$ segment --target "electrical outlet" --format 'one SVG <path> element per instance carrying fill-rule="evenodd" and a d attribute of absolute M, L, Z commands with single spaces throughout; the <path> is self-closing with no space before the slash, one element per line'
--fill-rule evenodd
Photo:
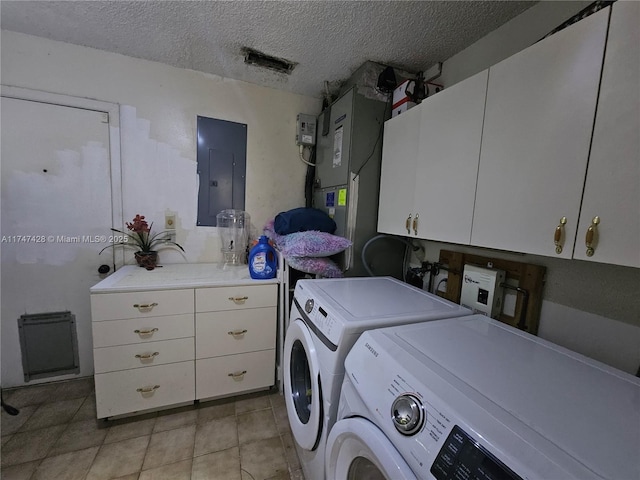
<path fill-rule="evenodd" d="M 165 217 L 165 230 L 175 230 L 176 226 L 176 219 L 175 214 L 166 214 Z"/>

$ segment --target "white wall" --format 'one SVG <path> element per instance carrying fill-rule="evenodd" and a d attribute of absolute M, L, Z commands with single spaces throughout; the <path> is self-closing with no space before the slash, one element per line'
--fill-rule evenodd
<path fill-rule="evenodd" d="M 120 104 L 119 126 L 113 127 L 120 139 L 120 156 L 122 167 L 122 217 L 128 222 L 139 212 L 162 230 L 165 213 L 175 213 L 177 222 L 177 240 L 186 250 L 184 257 L 178 251 L 162 250 L 160 254 L 162 263 L 187 262 L 216 262 L 221 258 L 219 237 L 216 227 L 196 227 L 198 183 L 196 168 L 196 119 L 198 115 L 247 124 L 246 210 L 251 214 L 253 235 L 261 233 L 263 224 L 279 212 L 304 205 L 304 180 L 307 167 L 300 161 L 295 140 L 296 113 L 319 114 L 322 100 L 260 87 L 246 83 L 124 56 L 6 31 L 1 31 L 1 84 Z M 12 371 L 12 375 L 3 375 L 2 383 L 4 387 L 22 384 L 21 354 L 16 344 L 16 335 L 2 335 L 3 372 Z M 80 328 L 81 375 L 92 375 L 91 335 Z M 3 318 L 2 322 L 11 322 L 11 327 L 3 330 L 13 332 L 17 318 Z M 96 254 L 95 265 L 109 262 Z M 133 263 L 132 251 L 127 251 L 127 263 Z M 111 225 L 105 223 L 103 234 L 108 234 Z M 76 221 L 74 215 L 69 215 L 69 222 Z M 42 381 L 70 378 L 63 376 Z M 29 293 L 24 292 L 25 305 Z"/>
<path fill-rule="evenodd" d="M 550 1 L 546 0 L 538 3 L 510 21 L 503 25 L 452 57 L 443 62 L 442 74 L 436 82 L 448 87 L 487 68 L 532 45 L 558 26 L 592 3 L 591 1 Z"/>
<path fill-rule="evenodd" d="M 538 336 L 633 374 L 639 369 L 640 361 L 640 269 L 629 268 L 588 262 L 515 254 L 434 242 L 424 242 L 428 261 L 438 261 L 440 249 L 446 249 L 546 266 L 547 271 Z M 447 87 L 489 67 L 536 42 L 556 27 L 589 5 L 591 1 L 542 1 L 453 57 L 444 62 L 442 75 L 437 81 Z"/>
<path fill-rule="evenodd" d="M 575 260 L 568 260 L 463 246 L 438 242 L 423 241 L 427 260 L 433 262 L 439 259 L 440 250 L 448 250 L 544 266 L 546 271 L 538 336 L 635 375 L 640 363 L 640 286 L 640 269 Z M 440 277 L 432 283 L 438 285 Z"/>
<path fill-rule="evenodd" d="M 296 113 L 318 114 L 322 105 L 319 99 L 286 93 L 242 82 L 106 52 L 2 30 L 1 57 L 1 84 L 113 102 L 121 105 L 120 131 L 123 174 L 123 214 L 126 222 L 139 212 L 162 227 L 166 212 L 175 212 L 177 219 L 177 241 L 185 247 L 187 262 L 216 262 L 219 258 L 219 238 L 215 227 L 196 227 L 198 179 L 196 172 L 196 119 L 198 115 L 248 124 L 247 150 L 246 210 L 251 216 L 255 234 L 259 234 L 265 222 L 280 212 L 304 205 L 304 180 L 306 167 L 299 159 L 295 138 Z M 165 263 L 186 261 L 178 252 L 163 251 L 162 256 Z"/>

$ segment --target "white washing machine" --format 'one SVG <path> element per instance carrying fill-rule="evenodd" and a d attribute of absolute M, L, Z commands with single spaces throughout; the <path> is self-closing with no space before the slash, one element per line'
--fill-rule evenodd
<path fill-rule="evenodd" d="M 468 315 L 472 311 L 390 277 L 366 277 L 362 278 L 299 280 L 296 284 L 288 329 L 285 336 L 283 377 L 287 412 L 298 454 L 307 480 L 325 480 L 325 443 L 330 428 L 335 423 L 340 392 L 344 374 L 344 361 L 348 352 L 363 331 L 374 328 Z"/>
<path fill-rule="evenodd" d="M 595 479 L 630 480 L 640 478 L 640 379 L 483 316 L 475 315 L 470 317 L 376 330 L 362 335 L 346 359 L 346 371 L 340 400 L 339 419 L 330 432 L 326 449 L 326 478 L 411 479 Z"/>

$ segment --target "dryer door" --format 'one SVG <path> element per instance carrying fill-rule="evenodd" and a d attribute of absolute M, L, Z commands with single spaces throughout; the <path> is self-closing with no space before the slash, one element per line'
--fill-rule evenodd
<path fill-rule="evenodd" d="M 357 479 L 378 480 L 392 480 L 417 479 L 411 469 L 393 445 L 382 432 L 371 422 L 362 418 L 356 417 L 339 420 L 332 428 L 327 441 L 326 456 L 326 478 L 337 480 L 353 480 Z"/>
<path fill-rule="evenodd" d="M 284 352 L 284 372 L 285 400 L 288 417 L 294 439 L 303 450 L 316 450 L 321 435 L 322 417 L 322 394 L 320 386 L 319 363 L 313 339 L 313 334 L 301 319 L 296 319 L 290 323 L 286 333 Z"/>

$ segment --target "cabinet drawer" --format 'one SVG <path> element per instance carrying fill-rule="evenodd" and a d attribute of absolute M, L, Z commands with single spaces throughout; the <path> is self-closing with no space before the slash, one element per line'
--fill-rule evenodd
<path fill-rule="evenodd" d="M 98 348 L 94 349 L 94 365 L 96 373 L 102 373 L 174 363 L 185 361 L 194 360 L 194 342 L 192 337 L 180 339 L 151 342 L 140 344 Z"/>
<path fill-rule="evenodd" d="M 110 373 L 95 374 L 95 381 L 97 418 L 101 418 L 151 409 L 194 400 L 195 386 L 194 361 L 176 363 Z M 146 391 L 137 391 L 142 388 Z"/>
<path fill-rule="evenodd" d="M 272 386 L 275 380 L 275 349 L 199 360 L 196 360 L 196 383 L 197 387 L 196 398 L 201 399 L 223 396 Z"/>
<path fill-rule="evenodd" d="M 127 319 L 123 320 L 116 320 L 92 323 L 94 348 L 122 345 L 144 343 L 190 337 L 194 337 L 194 321 L 193 314 L 171 316 Z"/>
<path fill-rule="evenodd" d="M 195 294 L 195 300 L 196 312 L 221 311 L 272 306 L 277 306 L 277 284 L 269 284 L 267 285 L 246 285 L 226 287 L 208 288 L 196 289 Z"/>
<path fill-rule="evenodd" d="M 97 321 L 134 318 L 143 318 L 153 316 L 173 315 L 193 312 L 193 289 L 175 290 L 101 294 L 91 294 L 91 301 L 92 321 Z"/>
<path fill-rule="evenodd" d="M 219 312 L 208 312 L 196 314 L 196 354 L 198 359 L 209 357 L 235 354 L 275 348 L 277 311 L 276 307 L 261 308 Z"/>

